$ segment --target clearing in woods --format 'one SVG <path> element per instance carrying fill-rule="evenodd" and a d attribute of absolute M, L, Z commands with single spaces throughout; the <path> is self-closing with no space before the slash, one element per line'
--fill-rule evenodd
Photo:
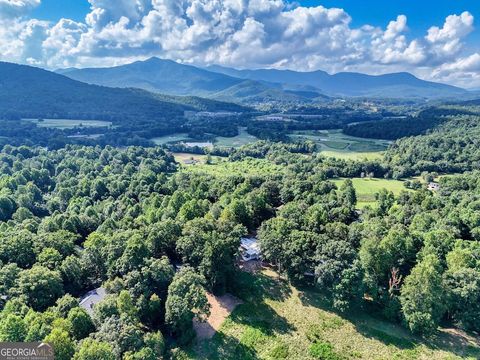
<path fill-rule="evenodd" d="M 352 182 L 357 194 L 357 204 L 358 208 L 362 208 L 368 205 L 372 206 L 376 203 L 375 194 L 379 192 L 381 189 L 385 189 L 394 193 L 395 197 L 399 195 L 401 191 L 412 191 L 407 189 L 404 185 L 404 181 L 398 180 L 385 179 L 369 178 L 351 178 Z M 340 187 L 346 179 L 342 178 L 333 180 L 337 187 Z"/>
<path fill-rule="evenodd" d="M 296 131 L 289 135 L 292 140 L 310 140 L 316 143 L 320 152 L 326 156 L 351 160 L 376 159 L 382 158 L 383 153 L 392 142 L 385 140 L 366 139 L 344 135 L 341 129 L 333 130 L 308 130 Z"/>
<path fill-rule="evenodd" d="M 346 360 L 355 359 L 376 360 L 395 359 L 400 360 L 421 359 L 430 360 L 479 359 L 480 355 L 479 339 L 456 330 L 442 329 L 434 338 L 424 340 L 411 335 L 405 328 L 369 314 L 375 312 L 359 311 L 346 315 L 335 313 L 325 302 L 321 292 L 313 288 L 301 289 L 292 286 L 270 270 L 254 274 L 242 272 L 238 275 L 238 288 L 242 290 L 236 295 L 243 300 L 243 304 L 238 305 L 211 339 L 201 340 L 193 349 L 174 349 L 174 359 L 187 359 L 218 360 L 230 359 L 240 360 L 271 359 L 312 360 L 317 359 Z"/>
<path fill-rule="evenodd" d="M 89 128 L 97 128 L 108 127 L 112 126 L 112 122 L 107 121 L 93 120 L 83 120 L 61 119 L 24 119 L 22 120 L 34 123 L 38 127 L 63 130 L 68 129 L 72 129 L 80 127 Z"/>

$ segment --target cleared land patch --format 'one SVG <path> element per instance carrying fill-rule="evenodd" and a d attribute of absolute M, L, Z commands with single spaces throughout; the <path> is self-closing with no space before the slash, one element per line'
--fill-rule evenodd
<path fill-rule="evenodd" d="M 187 133 L 175 133 L 177 134 L 172 134 L 159 137 L 152 138 L 151 141 L 160 146 L 163 145 L 170 143 L 174 143 L 179 142 L 191 140 L 188 135 Z"/>
<path fill-rule="evenodd" d="M 207 292 L 207 298 L 210 305 L 210 315 L 206 322 L 194 321 L 193 327 L 197 335 L 197 340 L 199 341 L 212 338 L 219 329 L 225 320 L 232 312 L 236 307 L 242 303 L 242 301 L 230 294 L 226 294 L 222 296 L 216 296 Z"/>
<path fill-rule="evenodd" d="M 39 127 L 54 129 L 59 129 L 61 130 L 79 128 L 83 127 L 86 128 L 95 128 L 108 127 L 112 126 L 112 122 L 96 120 L 83 120 L 61 119 L 42 119 L 44 120 L 36 119 L 24 119 L 22 120 L 34 123 Z"/>
<path fill-rule="evenodd" d="M 376 140 L 359 138 L 346 135 L 339 129 L 334 130 L 308 130 L 296 131 L 289 135 L 292 140 L 309 140 L 316 143 L 320 152 L 326 156 L 336 157 L 350 160 L 377 159 L 382 157 L 382 152 L 386 150 L 390 143 L 390 141 L 384 140 Z"/>
<path fill-rule="evenodd" d="M 379 192 L 380 190 L 385 189 L 394 193 L 395 197 L 399 195 L 401 191 L 408 191 L 408 189 L 404 187 L 404 182 L 399 180 L 382 179 L 370 178 L 353 178 L 351 179 L 357 194 L 357 204 L 360 209 L 368 205 L 374 205 L 376 201 L 375 198 L 375 194 Z M 346 179 L 334 179 L 333 181 L 339 188 Z"/>
<path fill-rule="evenodd" d="M 258 138 L 247 133 L 246 128 L 241 127 L 239 130 L 239 135 L 232 137 L 217 137 L 215 142 L 215 146 L 224 147 L 240 147 L 247 144 L 255 142 L 259 140 Z"/>
<path fill-rule="evenodd" d="M 202 341 L 193 349 L 176 351 L 175 359 L 252 359 L 288 359 L 301 360 L 326 359 L 345 360 L 356 359 L 373 360 L 396 359 L 400 360 L 421 359 L 449 360 L 466 358 L 471 359 L 478 359 L 480 355 L 478 344 L 464 333 L 442 331 L 433 339 L 423 340 L 412 335 L 402 327 L 362 312 L 346 315 L 337 314 L 326 305 L 320 292 L 314 289 L 297 289 L 278 277 L 275 273 L 270 271 L 256 274 L 240 273 L 239 278 L 241 293 L 237 294 L 244 302 L 235 309 L 211 339 Z M 319 352 L 324 357 L 316 357 Z"/>
<path fill-rule="evenodd" d="M 264 175 L 282 171 L 283 167 L 272 163 L 265 159 L 258 159 L 248 158 L 241 161 L 231 162 L 220 159 L 222 158 L 216 158 L 213 164 L 205 164 L 199 163 L 194 166 L 185 166 L 184 171 L 208 174 L 221 177 L 221 176 L 240 175 Z"/>

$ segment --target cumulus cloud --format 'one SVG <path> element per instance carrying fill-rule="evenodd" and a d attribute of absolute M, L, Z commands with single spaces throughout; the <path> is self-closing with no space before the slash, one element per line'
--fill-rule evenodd
<path fill-rule="evenodd" d="M 5 17 L 18 16 L 24 14 L 34 8 L 40 5 L 41 0 L 0 0 L 0 18 Z"/>
<path fill-rule="evenodd" d="M 366 25 L 356 28 L 351 25 L 351 17 L 342 8 L 308 7 L 282 0 L 90 0 L 91 10 L 82 23 L 63 18 L 54 25 L 34 20 L 25 20 L 22 16 L 27 9 L 39 4 L 40 0 L 0 0 L 0 13 L 7 4 L 11 12 L 9 28 L 0 27 L 0 56 L 17 61 L 34 63 L 49 67 L 113 65 L 154 56 L 203 65 L 212 63 L 238 67 L 272 67 L 305 70 L 323 69 L 329 71 L 357 70 L 371 72 L 383 72 L 395 70 L 420 71 L 428 77 L 450 81 L 455 71 L 473 73 L 478 59 L 473 55 L 461 58 L 465 39 L 474 29 L 474 18 L 469 12 L 448 16 L 442 26 L 432 26 L 423 37 L 410 39 L 407 16 L 400 14 L 383 28 Z"/>

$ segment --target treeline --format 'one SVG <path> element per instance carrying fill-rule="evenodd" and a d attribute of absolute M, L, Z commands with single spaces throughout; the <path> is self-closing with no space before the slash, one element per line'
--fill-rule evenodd
<path fill-rule="evenodd" d="M 377 207 L 364 209 L 360 222 L 352 222 L 352 213 L 348 211 L 350 204 L 355 203 L 355 192 L 350 181 L 346 180 L 340 191 L 341 197 L 330 198 L 324 184 L 316 185 L 314 176 L 304 181 L 301 190 L 293 186 L 288 203 L 277 212 L 275 217 L 263 223 L 259 232 L 259 237 L 265 258 L 293 282 L 304 282 L 314 278 L 315 283 L 330 300 L 332 306 L 341 312 L 356 311 L 362 308 L 377 312 L 390 320 L 404 324 L 414 333 L 425 335 L 435 333 L 441 322 L 451 323 L 466 330 L 479 331 L 480 317 L 480 269 L 479 265 L 480 215 L 479 207 L 480 197 L 479 172 L 442 180 L 440 193 L 434 194 L 424 189 L 414 192 L 403 192 L 397 199 L 389 191 L 381 191 L 377 196 Z"/>
<path fill-rule="evenodd" d="M 392 167 L 393 176 L 399 178 L 417 175 L 424 171 L 446 173 L 461 173 L 467 171 L 475 170 L 480 168 L 480 125 L 478 116 L 466 115 L 461 115 L 450 119 L 438 128 L 425 135 L 401 139 L 395 142 L 387 151 L 385 157 L 386 162 Z"/>
<path fill-rule="evenodd" d="M 168 347 L 190 342 L 194 336 L 192 319 L 202 320 L 210 313 L 205 291 L 240 293 L 236 266 L 241 236 L 257 230 L 264 257 L 294 282 L 315 284 L 340 312 L 368 306 L 394 321 L 404 322 L 413 332 L 431 334 L 442 320 L 479 332 L 480 275 L 478 242 L 480 238 L 480 189 L 478 173 L 443 179 L 438 195 L 423 189 L 413 192 L 404 192 L 397 198 L 385 190 L 378 194 L 376 208 L 366 208 L 361 215 L 356 210 L 357 196 L 351 181 L 347 179 L 339 189 L 328 179 L 360 176 L 361 172 L 383 177 L 390 171 L 379 162 L 355 162 L 302 154 L 293 146 L 260 142 L 240 149 L 229 156 L 232 162 L 261 157 L 276 165 L 277 171 L 261 175 L 229 175 L 217 177 L 199 172 L 177 172 L 174 159 L 159 148 L 130 147 L 126 149 L 70 146 L 56 151 L 34 148 L 5 146 L 0 157 L 0 341 L 47 341 L 59 350 L 58 359 L 158 359 Z M 100 286 L 107 292 L 105 299 L 90 310 L 79 306 L 79 297 Z"/>
<path fill-rule="evenodd" d="M 377 121 L 351 124 L 344 127 L 343 132 L 348 135 L 358 137 L 376 139 L 395 140 L 400 138 L 413 136 L 423 134 L 430 129 L 434 128 L 443 122 L 443 119 L 433 118 L 429 116 L 420 116 L 416 117 L 394 118 L 385 119 Z"/>

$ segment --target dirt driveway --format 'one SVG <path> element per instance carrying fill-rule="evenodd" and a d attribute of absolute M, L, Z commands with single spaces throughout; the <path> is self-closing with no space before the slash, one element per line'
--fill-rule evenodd
<path fill-rule="evenodd" d="M 193 326 L 199 341 L 212 338 L 225 320 L 238 305 L 242 303 L 242 301 L 230 294 L 226 294 L 222 296 L 217 296 L 207 293 L 207 297 L 211 307 L 211 313 L 206 322 L 202 323 L 203 322 L 194 321 Z"/>

